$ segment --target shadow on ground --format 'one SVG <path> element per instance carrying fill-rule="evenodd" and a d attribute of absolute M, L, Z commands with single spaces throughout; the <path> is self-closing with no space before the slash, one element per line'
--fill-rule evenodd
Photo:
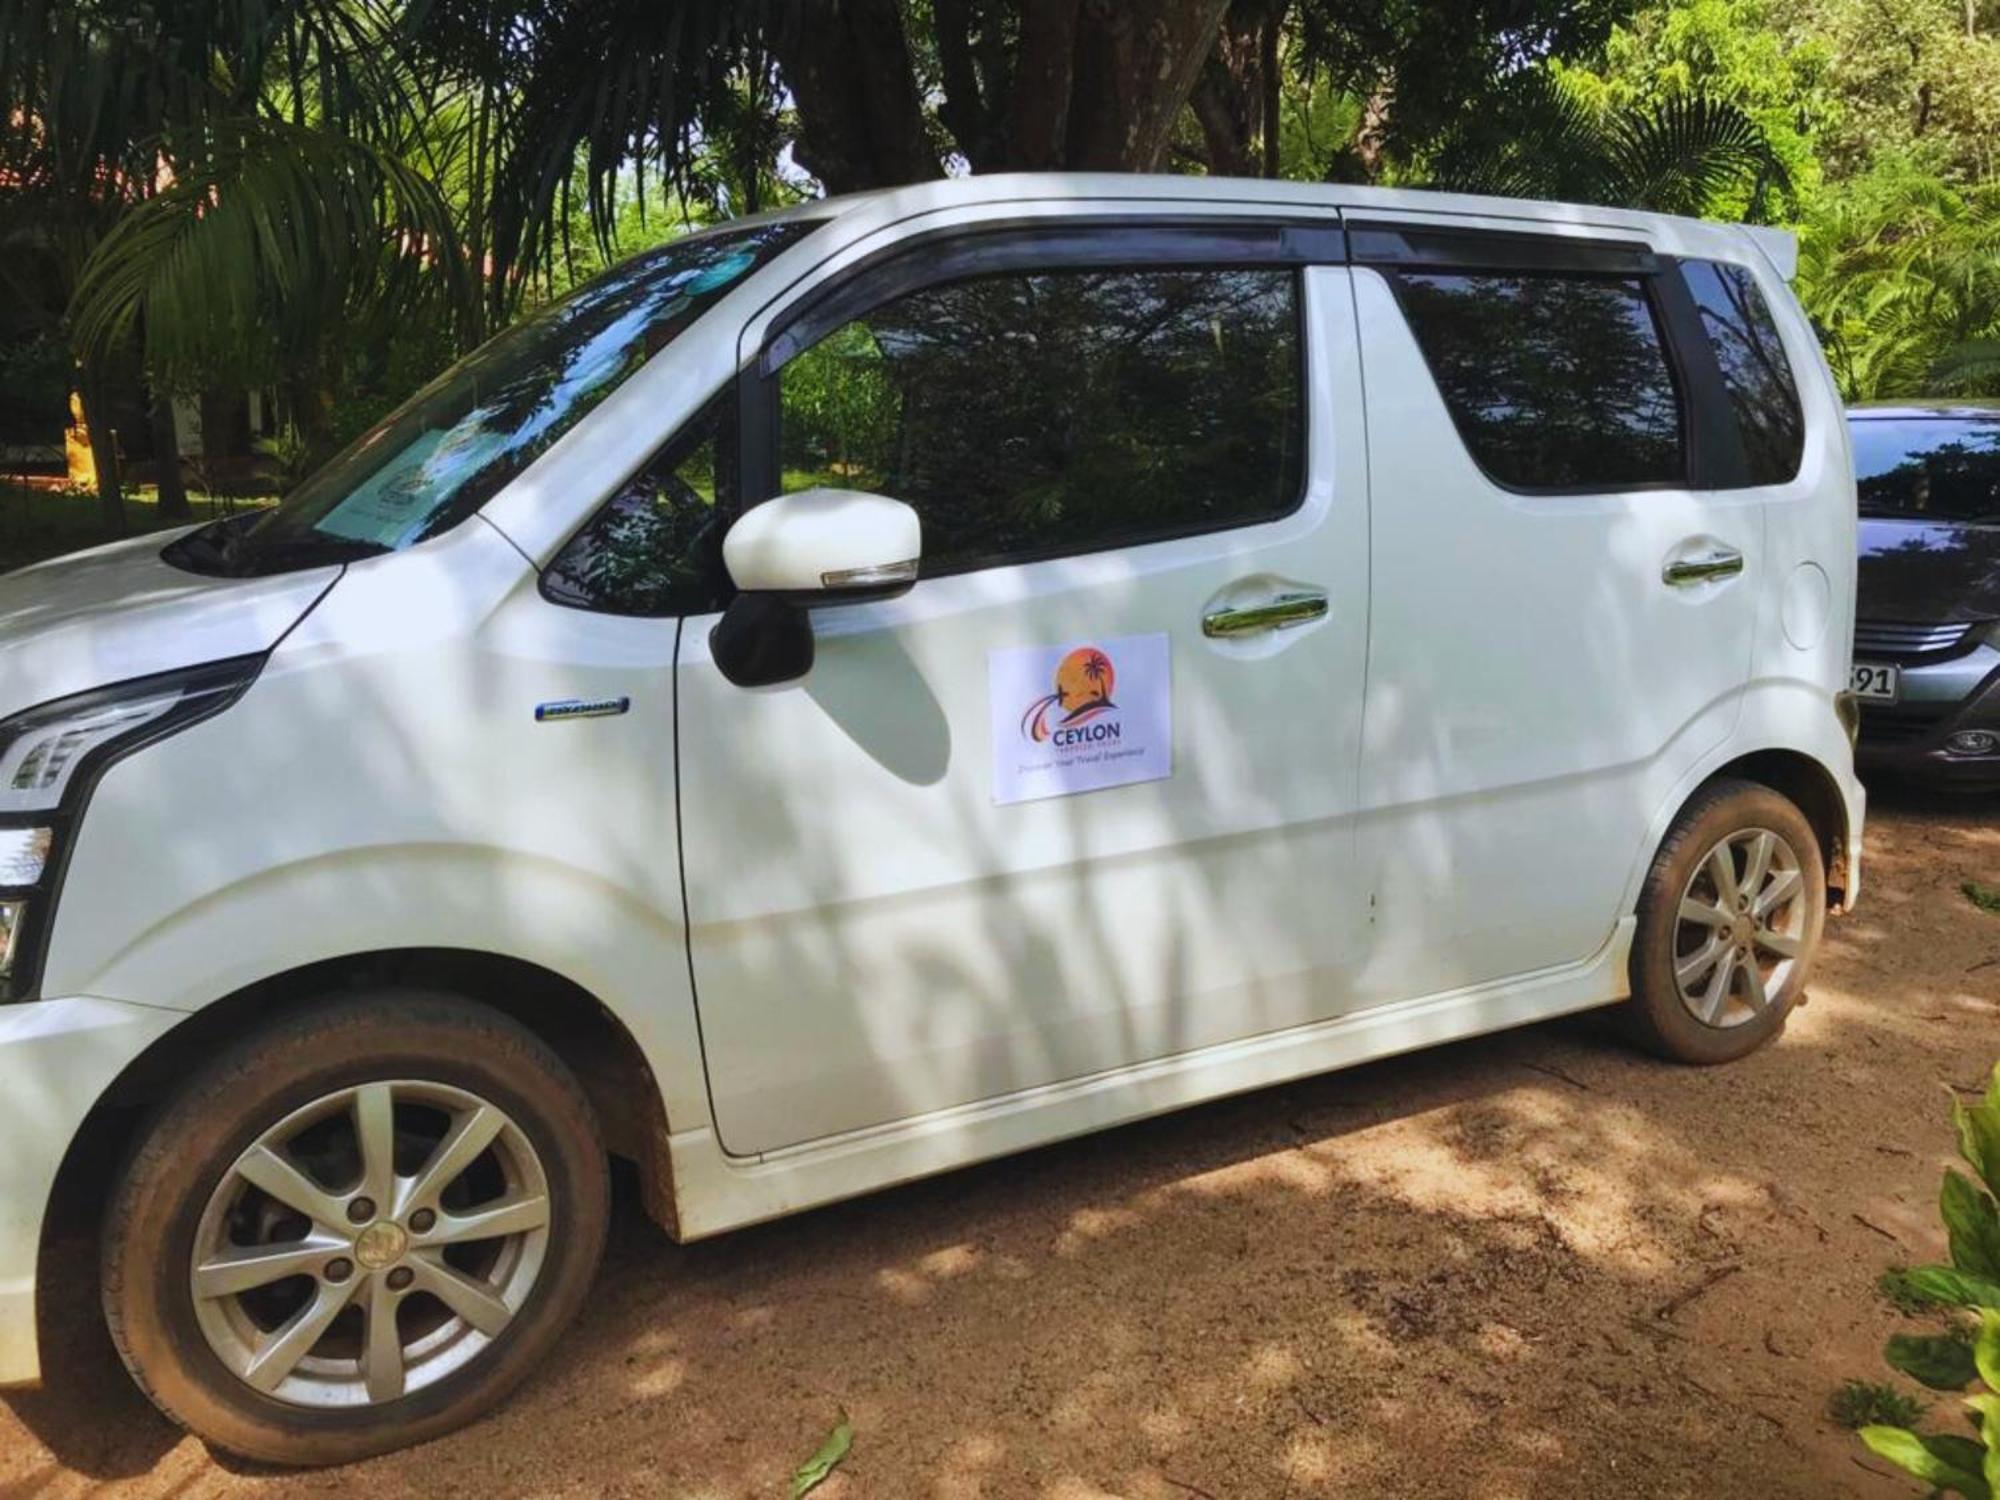
<path fill-rule="evenodd" d="M 1906 1495 L 1824 1419 L 1825 1398 L 1845 1375 L 1880 1376 L 1879 1342 L 1903 1324 L 1870 1290 L 1882 1266 L 1937 1254 L 1931 1202 L 1949 1143 L 1943 1088 L 1977 1084 L 2000 1047 L 2000 922 L 1957 895 L 1963 878 L 2000 879 L 2000 820 L 1968 816 L 1972 805 L 1896 794 L 1878 800 L 1863 911 L 1837 927 L 1813 998 L 1780 1045 L 1730 1069 L 1680 1070 L 1631 1054 L 1598 1018 L 1536 1027 L 1241 1097 L 690 1247 L 670 1245 L 626 1195 L 593 1305 L 551 1369 L 487 1423 L 427 1448 L 316 1477 L 225 1468 L 150 1413 L 83 1312 L 66 1321 L 50 1390 L 0 1404 L 0 1500 L 82 1493 L 287 1493 L 365 1485 L 371 1494 L 774 1495 L 843 1409 L 857 1428 L 854 1453 L 819 1495 L 979 1497 L 1411 1495 Z"/>

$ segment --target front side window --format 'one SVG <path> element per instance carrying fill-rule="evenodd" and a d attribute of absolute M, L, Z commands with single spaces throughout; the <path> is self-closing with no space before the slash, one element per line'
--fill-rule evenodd
<path fill-rule="evenodd" d="M 1522 490 L 1606 491 L 1685 482 L 1687 471 L 1681 403 L 1663 338 L 1643 279 L 1610 275 L 1512 271 L 1465 273 L 1402 272 L 1396 275 L 1402 305 L 1458 431 L 1480 467 L 1499 484 Z"/>
<path fill-rule="evenodd" d="M 1860 418 L 1851 421 L 1859 510 L 1865 515 L 1961 523 L 2000 524 L 2000 414 L 1991 419 L 1946 417 Z"/>
<path fill-rule="evenodd" d="M 1682 270 L 1737 421 L 1747 466 L 1747 481 L 1753 485 L 1783 483 L 1796 475 L 1803 452 L 1804 420 L 1795 381 L 1772 314 L 1750 271 L 1740 266 L 1698 260 L 1683 262 Z"/>
<path fill-rule="evenodd" d="M 691 237 L 630 260 L 504 332 L 448 371 L 293 490 L 277 507 L 246 523 L 221 522 L 219 536 L 198 533 L 176 549 L 173 561 L 199 571 L 249 575 L 403 549 L 460 523 L 559 439 L 747 275 L 816 227 L 813 221 L 790 220 Z"/>
<path fill-rule="evenodd" d="M 1046 270 L 988 275 L 911 292 L 833 330 L 779 371 L 781 483 L 786 491 L 824 485 L 877 492 L 911 503 L 923 518 L 925 574 L 1112 547 L 1274 518 L 1301 500 L 1304 432 L 1296 273 L 1285 269 Z"/>
<path fill-rule="evenodd" d="M 721 555 L 722 535 L 737 509 L 736 402 L 730 397 L 713 404 L 618 490 L 563 549 L 543 575 L 544 595 L 561 604 L 613 614 L 660 616 L 706 613 L 724 607 L 728 592 Z"/>

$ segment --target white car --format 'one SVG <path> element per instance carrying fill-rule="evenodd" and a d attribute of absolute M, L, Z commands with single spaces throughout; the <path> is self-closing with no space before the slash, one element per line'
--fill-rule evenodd
<path fill-rule="evenodd" d="M 103 1312 L 133 1375 L 166 1412 L 219 1447 L 277 1463 L 332 1463 L 439 1435 L 490 1407 L 546 1354 L 586 1293 L 606 1230 L 608 1155 L 635 1162 L 648 1210 L 684 1241 L 1212 1097 L 1568 1012 L 1617 1004 L 1644 1043 L 1691 1063 L 1739 1058 L 1777 1034 L 1802 993 L 1826 913 L 1856 898 L 1862 816 L 1847 690 L 1857 523 L 1845 423 L 1774 232 L 1589 208 L 1302 184 L 1109 176 L 973 177 L 821 203 L 696 234 L 631 260 L 463 361 L 271 510 L 98 550 L 0 578 L 0 1385 L 38 1377 L 37 1296 L 50 1203 L 100 1199 Z"/>

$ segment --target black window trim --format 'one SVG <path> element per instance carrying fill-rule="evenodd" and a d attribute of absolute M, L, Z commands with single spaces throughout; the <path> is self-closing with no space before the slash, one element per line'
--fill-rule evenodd
<path fill-rule="evenodd" d="M 1714 348 L 1702 323 L 1699 306 L 1683 272 L 1681 257 L 1664 257 L 1657 285 L 1657 305 L 1665 311 L 1665 331 L 1688 379 L 1689 466 L 1695 489 L 1718 491 L 1752 487 L 1749 463 L 1738 420 Z"/>
<path fill-rule="evenodd" d="M 1353 217 L 1345 217 L 1352 264 L 1437 271 L 1498 272 L 1590 272 L 1628 276 L 1649 276 L 1660 269 L 1661 259 L 1645 242 L 1559 234 L 1547 231 L 1500 229 Z"/>
<path fill-rule="evenodd" d="M 1206 216 L 1115 216 L 960 225 L 899 240 L 806 295 L 770 325 L 755 358 L 742 363 L 738 379 L 740 502 L 745 511 L 781 493 L 779 376 L 784 364 L 851 319 L 916 291 L 985 276 L 1078 270 L 1119 271 L 1286 269 L 1292 271 L 1296 394 L 1293 437 L 1299 457 L 1297 491 L 1283 508 L 1252 518 L 1169 524 L 1156 531 L 1112 541 L 1010 551 L 934 566 L 926 558 L 919 578 L 928 580 L 1270 525 L 1299 512 L 1311 486 L 1312 396 L 1303 272 L 1311 266 L 1346 264 L 1349 240 L 1339 221 L 1329 218 L 1288 218 L 1280 213 Z"/>

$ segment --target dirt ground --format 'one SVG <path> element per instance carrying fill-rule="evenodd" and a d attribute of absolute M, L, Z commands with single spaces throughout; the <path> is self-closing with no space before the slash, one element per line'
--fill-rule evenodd
<path fill-rule="evenodd" d="M 2000 1050 L 2000 922 L 1959 893 L 1969 877 L 2000 885 L 2000 806 L 1925 801 L 1878 796 L 1860 913 L 1836 924 L 1814 992 L 1779 1045 L 1736 1067 L 1692 1072 L 1633 1056 L 1590 1020 L 1548 1025 L 1243 1097 L 692 1247 L 674 1247 L 626 1201 L 594 1304 L 560 1358 L 501 1413 L 454 1439 L 338 1472 L 295 1477 L 218 1459 L 159 1420 L 125 1382 L 101 1334 L 79 1316 L 46 1391 L 0 1399 L 0 1500 L 79 1495 L 168 1496 L 776 1496 L 844 1408 L 856 1431 L 852 1454 L 818 1496 L 1170 1500 L 1305 1496 L 1888 1496 L 1916 1494 L 1825 1418 L 1826 1398 L 1845 1376 L 1886 1377 L 1878 1347 L 1906 1322 L 1871 1289 L 1882 1268 L 1941 1255 L 1932 1202 L 1950 1147 L 1947 1090 L 1977 1087 Z"/>

